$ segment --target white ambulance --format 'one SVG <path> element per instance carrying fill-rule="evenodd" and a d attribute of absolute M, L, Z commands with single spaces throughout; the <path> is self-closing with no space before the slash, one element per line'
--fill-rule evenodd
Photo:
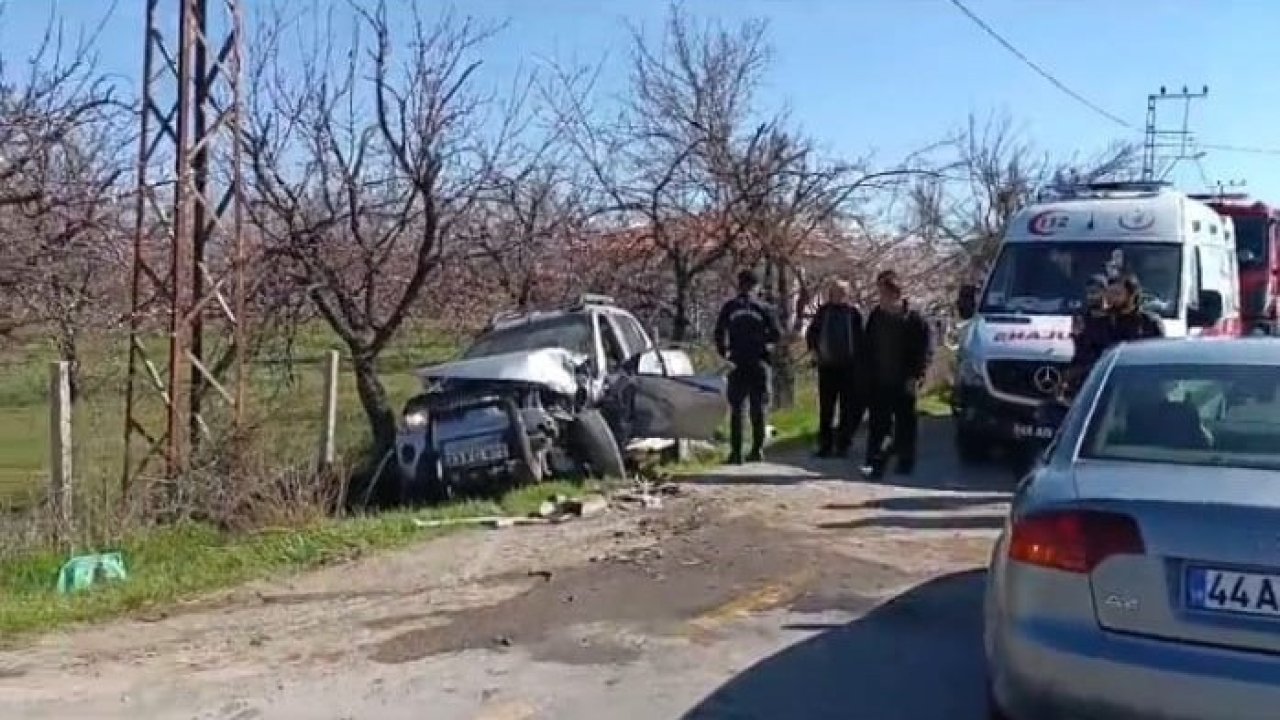
<path fill-rule="evenodd" d="M 958 451 L 965 462 L 982 461 L 994 445 L 1018 450 L 1051 438 L 1054 428 L 1043 426 L 1036 409 L 1054 395 L 1074 349 L 1071 338 L 1072 317 L 1082 311 L 1086 284 L 1091 276 L 1134 272 L 1143 286 L 1143 307 L 1160 316 L 1166 336 L 1240 334 L 1240 307 L 1236 249 L 1232 223 L 1204 204 L 1161 183 L 1102 183 L 1061 189 L 1020 211 L 1009 223 L 996 260 L 981 290 L 972 286 L 962 287 L 957 309 L 967 322 L 961 335 L 952 405 Z"/>

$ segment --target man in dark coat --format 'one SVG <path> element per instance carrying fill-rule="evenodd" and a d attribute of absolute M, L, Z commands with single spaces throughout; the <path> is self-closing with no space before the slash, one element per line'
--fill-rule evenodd
<path fill-rule="evenodd" d="M 837 281 L 829 288 L 826 300 L 817 310 L 806 331 L 806 343 L 817 367 L 819 403 L 819 445 L 817 457 L 846 456 L 866 408 L 857 365 L 863 344 L 863 318 L 858 309 L 849 302 L 849 285 L 843 281 Z M 836 426 L 837 407 L 839 419 Z"/>
<path fill-rule="evenodd" d="M 1118 343 L 1165 336 L 1159 316 L 1142 309 L 1140 305 L 1141 285 L 1136 275 L 1128 274 L 1093 278 L 1087 291 L 1086 310 L 1073 323 L 1074 354 L 1066 378 L 1066 395 L 1073 398 L 1083 384 L 1093 367 L 1106 351 Z M 1103 294 L 1100 300 L 1097 295 L 1098 291 Z"/>
<path fill-rule="evenodd" d="M 1155 314 L 1142 309 L 1140 303 L 1142 288 L 1137 276 L 1129 274 L 1112 277 L 1107 289 L 1107 303 L 1110 320 L 1110 331 L 1103 351 L 1120 343 L 1164 336 L 1163 328 L 1160 318 Z"/>
<path fill-rule="evenodd" d="M 730 447 L 729 464 L 743 463 L 742 442 L 744 405 L 749 405 L 752 430 L 752 445 L 746 459 L 749 463 L 762 461 L 766 429 L 766 410 L 771 382 L 771 355 L 782 334 L 777 314 L 773 307 L 756 296 L 759 280 L 751 270 L 742 270 L 738 276 L 738 295 L 724 304 L 719 313 L 713 334 L 718 354 L 734 366 L 729 374 L 726 393 L 730 408 Z"/>
<path fill-rule="evenodd" d="M 930 361 L 931 349 L 930 329 L 918 312 L 908 306 L 895 272 L 883 271 L 875 278 L 880 301 L 868 318 L 865 330 L 865 363 L 871 382 L 871 411 L 866 460 L 862 473 L 870 479 L 883 476 L 890 455 L 897 455 L 897 472 L 904 475 L 913 472 L 916 456 L 917 424 L 916 406 L 917 396 Z"/>
<path fill-rule="evenodd" d="M 1072 331 L 1073 355 L 1064 380 L 1064 395 L 1069 398 L 1076 394 L 1106 346 L 1110 332 L 1110 317 L 1106 307 L 1106 296 L 1108 281 L 1105 275 L 1098 274 L 1090 277 L 1085 289 L 1085 305 L 1081 312 L 1073 317 Z"/>

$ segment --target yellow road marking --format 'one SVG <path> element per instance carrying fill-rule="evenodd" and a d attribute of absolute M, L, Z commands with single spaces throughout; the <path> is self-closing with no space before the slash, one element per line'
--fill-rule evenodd
<path fill-rule="evenodd" d="M 533 706 L 524 702 L 509 702 L 482 709 L 474 720 L 529 720 L 535 717 L 537 712 Z"/>
<path fill-rule="evenodd" d="M 704 637 L 708 633 L 728 623 L 751 615 L 782 606 L 799 596 L 806 586 L 816 575 L 816 570 L 806 569 L 742 595 L 689 621 L 689 634 L 695 637 Z"/>

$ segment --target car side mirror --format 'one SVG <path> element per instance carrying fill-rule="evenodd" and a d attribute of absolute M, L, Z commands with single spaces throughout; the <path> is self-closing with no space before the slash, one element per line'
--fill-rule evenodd
<path fill-rule="evenodd" d="M 1197 306 L 1188 312 L 1188 324 L 1197 327 L 1210 327 L 1217 323 L 1223 317 L 1223 297 L 1217 290 L 1201 290 L 1198 295 Z"/>
<path fill-rule="evenodd" d="M 960 286 L 960 290 L 956 297 L 956 311 L 960 316 L 960 320 L 967 320 L 975 315 L 978 311 L 978 286 L 966 284 Z"/>
<path fill-rule="evenodd" d="M 666 375 L 665 361 L 660 349 L 654 348 L 631 356 L 622 363 L 622 370 L 626 373 L 632 375 Z"/>

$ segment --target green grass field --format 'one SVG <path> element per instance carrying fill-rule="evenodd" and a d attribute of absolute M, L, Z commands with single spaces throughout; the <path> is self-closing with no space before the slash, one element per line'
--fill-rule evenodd
<path fill-rule="evenodd" d="M 48 387 L 49 362 L 57 357 L 51 347 L 37 338 L 25 343 L 0 349 L 0 508 L 29 505 L 40 496 L 47 478 L 50 434 Z M 293 350 L 298 359 L 293 382 L 287 381 L 282 363 L 261 363 L 253 365 L 249 386 L 250 412 L 259 442 L 279 464 L 310 463 L 315 459 L 320 440 L 323 387 L 323 357 L 326 351 L 340 348 L 336 338 L 319 329 L 303 334 Z M 82 364 L 82 392 L 73 412 L 74 472 L 76 483 L 83 490 L 115 489 L 120 483 L 123 469 L 125 356 L 122 342 L 102 340 L 87 342 Z M 450 358 L 458 346 L 439 332 L 406 332 L 404 340 L 388 350 L 381 363 L 382 377 L 397 410 L 416 390 L 419 383 L 411 372 L 415 367 Z M 338 439 L 339 453 L 351 461 L 368 442 L 367 424 L 346 365 L 339 377 Z M 158 394 L 147 392 L 143 412 L 149 431 L 162 429 L 163 406 Z M 162 344 L 156 342 L 154 357 L 163 357 Z M 209 402 L 216 413 L 221 401 L 214 396 Z"/>

